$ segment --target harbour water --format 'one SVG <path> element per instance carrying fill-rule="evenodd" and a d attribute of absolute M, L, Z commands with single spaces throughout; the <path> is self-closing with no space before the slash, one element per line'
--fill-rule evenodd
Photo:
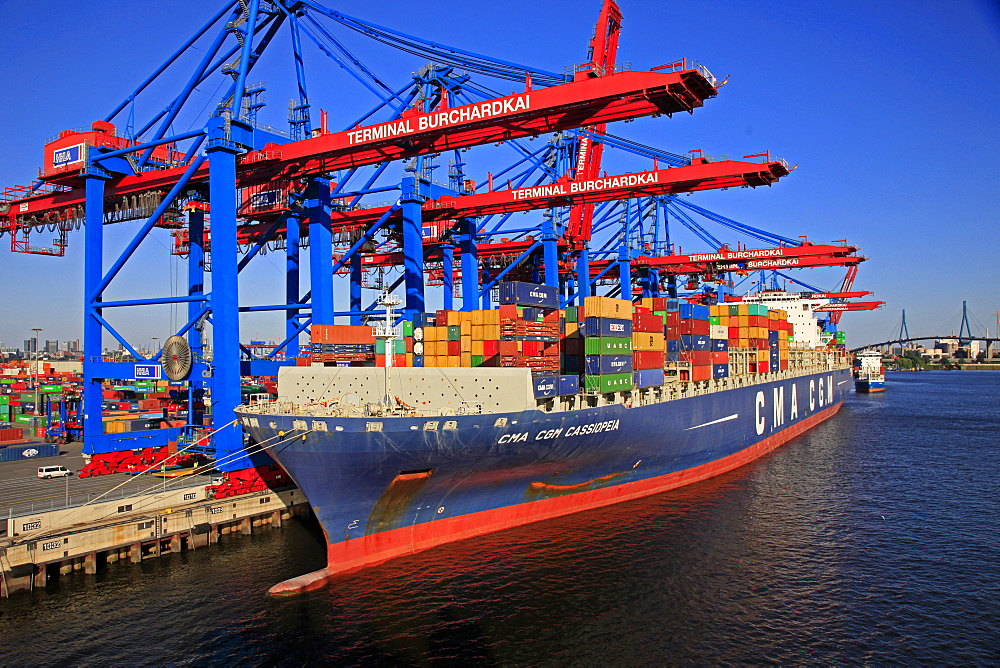
<path fill-rule="evenodd" d="M 42 591 L 0 602 L 0 664 L 93 664 L 298 665 L 322 663 L 381 665 L 456 663 L 479 665 L 642 665 L 672 663 L 886 664 L 998 664 L 1000 653 L 1000 372 L 921 372 L 889 375 L 883 395 L 850 395 L 839 415 L 753 464 L 719 478 L 662 495 L 445 546 L 336 579 L 325 589 L 287 600 L 263 596 L 270 584 L 321 567 L 324 557 L 317 525 L 292 521 L 283 529 L 227 539 L 217 547 L 134 564 L 116 564 L 94 576 L 75 574 Z"/>

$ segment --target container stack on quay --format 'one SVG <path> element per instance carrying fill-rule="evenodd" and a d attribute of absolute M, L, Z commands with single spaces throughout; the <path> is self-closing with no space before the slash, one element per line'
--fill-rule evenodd
<path fill-rule="evenodd" d="M 795 333 L 786 311 L 752 303 L 694 304 L 675 298 L 644 298 L 637 303 L 606 297 L 586 297 L 583 305 L 560 308 L 555 288 L 508 281 L 500 285 L 500 307 L 490 310 L 457 311 L 440 310 L 432 314 L 420 314 L 402 323 L 402 338 L 391 341 L 376 340 L 369 326 L 313 326 L 311 352 L 300 360 L 302 365 L 385 366 L 386 346 L 393 346 L 392 367 L 525 367 L 531 369 L 537 398 L 571 395 L 580 391 L 607 393 L 659 386 L 671 380 L 689 382 L 787 370 Z M 843 334 L 838 332 L 823 339 L 826 348 L 843 348 Z"/>

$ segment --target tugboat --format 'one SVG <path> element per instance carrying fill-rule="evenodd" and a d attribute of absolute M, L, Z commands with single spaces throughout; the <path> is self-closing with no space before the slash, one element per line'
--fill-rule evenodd
<path fill-rule="evenodd" d="M 854 367 L 855 391 L 859 393 L 870 393 L 883 392 L 885 388 L 885 376 L 881 353 L 876 350 L 866 350 L 856 355 Z"/>

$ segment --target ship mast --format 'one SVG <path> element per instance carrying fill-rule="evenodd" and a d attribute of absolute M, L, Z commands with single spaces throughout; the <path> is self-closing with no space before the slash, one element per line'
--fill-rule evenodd
<path fill-rule="evenodd" d="M 390 374 L 392 366 L 395 347 L 394 342 L 402 336 L 401 326 L 395 324 L 396 316 L 394 312 L 394 307 L 401 305 L 402 301 L 399 297 L 384 290 L 377 298 L 377 304 L 385 308 L 384 321 L 373 326 L 373 335 L 378 339 L 383 339 L 385 346 L 385 359 L 384 370 L 385 392 L 383 403 L 387 410 L 391 410 L 395 407 L 390 386 Z"/>

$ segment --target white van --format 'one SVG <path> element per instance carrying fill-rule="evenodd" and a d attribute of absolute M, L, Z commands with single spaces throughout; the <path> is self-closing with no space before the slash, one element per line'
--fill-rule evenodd
<path fill-rule="evenodd" d="M 37 477 L 48 479 L 54 477 L 62 477 L 71 475 L 71 473 L 66 467 L 59 465 L 61 466 L 48 466 L 38 467 L 37 472 Z"/>

